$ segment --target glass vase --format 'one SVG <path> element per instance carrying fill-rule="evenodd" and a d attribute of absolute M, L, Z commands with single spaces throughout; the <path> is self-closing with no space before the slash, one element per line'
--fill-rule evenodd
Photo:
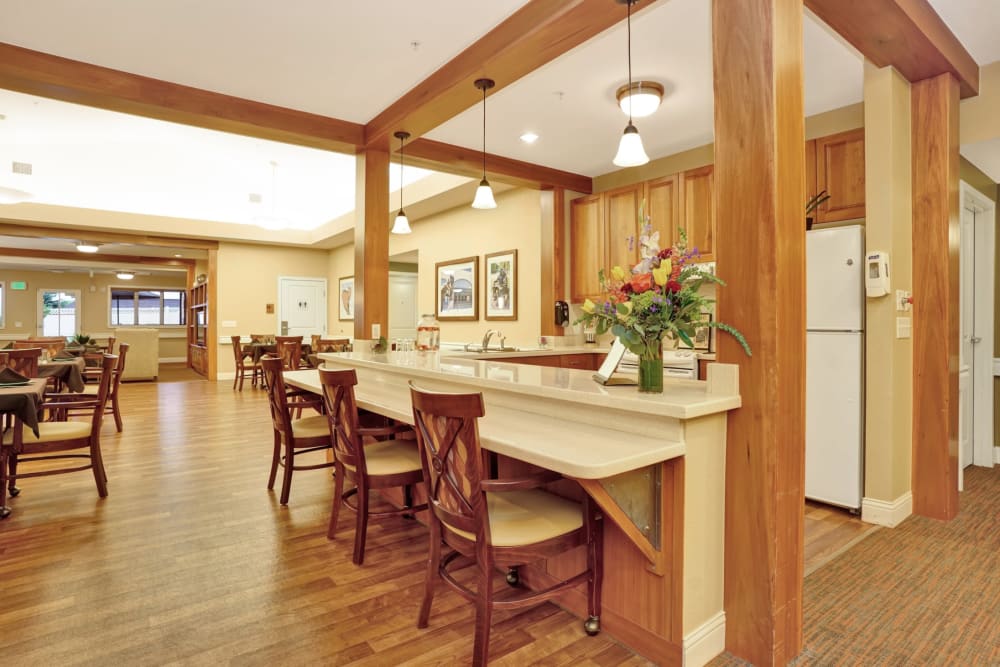
<path fill-rule="evenodd" d="M 639 392 L 646 393 L 663 393 L 663 360 L 661 355 L 654 358 L 640 358 L 639 363 L 638 386 Z"/>

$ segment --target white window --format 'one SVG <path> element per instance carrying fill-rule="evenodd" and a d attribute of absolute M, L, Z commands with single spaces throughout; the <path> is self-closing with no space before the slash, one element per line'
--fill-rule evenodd
<path fill-rule="evenodd" d="M 80 290 L 44 289 L 39 289 L 38 320 L 41 324 L 38 334 L 42 336 L 63 336 L 68 337 L 80 333 L 79 327 L 81 323 L 80 298 Z"/>
<path fill-rule="evenodd" d="M 109 323 L 113 326 L 178 326 L 185 324 L 186 298 L 186 291 L 181 289 L 134 288 L 111 287 Z"/>

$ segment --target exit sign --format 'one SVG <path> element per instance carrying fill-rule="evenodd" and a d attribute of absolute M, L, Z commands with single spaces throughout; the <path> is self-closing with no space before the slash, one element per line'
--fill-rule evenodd
<path fill-rule="evenodd" d="M 10 290 L 26 290 L 26 281 L 11 281 L 10 286 Z"/>

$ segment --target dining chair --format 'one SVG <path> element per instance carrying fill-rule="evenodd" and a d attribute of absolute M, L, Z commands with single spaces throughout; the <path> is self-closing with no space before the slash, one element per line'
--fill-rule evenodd
<path fill-rule="evenodd" d="M 13 427 L 4 432 L 0 452 L 0 507 L 5 506 L 8 490 L 13 498 L 21 492 L 15 485 L 16 480 L 92 469 L 99 496 L 107 497 L 107 479 L 100 448 L 100 431 L 111 384 L 113 371 L 118 358 L 113 355 L 105 355 L 102 364 L 102 374 L 96 396 L 78 397 L 46 405 L 56 411 L 68 411 L 78 408 L 86 408 L 88 420 L 39 422 L 37 435 L 17 417 Z M 86 464 L 52 468 L 49 462 L 64 459 L 84 459 Z M 40 461 L 45 462 L 40 470 L 25 473 L 18 470 L 20 466 Z M 62 453 L 85 449 L 87 453 Z"/>
<path fill-rule="evenodd" d="M 236 371 L 233 388 L 235 390 L 242 391 L 244 380 L 247 373 L 251 374 L 252 387 L 256 387 L 258 382 L 258 376 L 260 372 L 260 366 L 259 361 L 253 362 L 248 366 L 244 355 L 240 336 L 234 334 L 231 338 Z"/>
<path fill-rule="evenodd" d="M 42 348 L 42 354 L 51 359 L 55 357 L 65 349 L 66 345 L 66 339 L 59 337 L 48 337 L 46 338 L 25 339 L 13 342 L 13 349 L 19 349 Z"/>
<path fill-rule="evenodd" d="M 586 584 L 589 616 L 583 626 L 590 636 L 600 632 L 601 589 L 603 569 L 602 513 L 585 494 L 583 502 L 575 502 L 542 489 L 543 484 L 562 478 L 553 471 L 522 478 L 486 479 L 477 422 L 485 413 L 482 394 L 443 394 L 416 389 L 411 381 L 411 396 L 416 430 L 431 510 L 429 520 L 431 534 L 424 595 L 416 625 L 422 629 L 428 625 L 435 584 L 438 578 L 476 605 L 473 665 L 487 665 L 491 619 L 493 609 L 519 609 L 551 599 L 576 586 Z M 580 545 L 586 545 L 586 570 L 535 592 L 527 591 L 514 597 L 495 601 L 492 584 L 495 566 L 515 569 L 508 573 L 508 583 L 516 583 L 516 567 L 561 554 Z M 449 565 L 463 566 L 472 563 L 477 571 L 475 591 L 459 582 L 449 569 Z M 451 551 L 442 558 L 442 541 Z"/>
<path fill-rule="evenodd" d="M 113 416 L 117 432 L 121 433 L 123 429 L 123 421 L 120 408 L 119 397 L 122 376 L 124 372 L 129 347 L 129 343 L 122 342 L 119 346 L 119 353 L 117 357 L 117 362 L 112 372 L 112 378 L 105 407 L 105 413 Z M 49 410 L 50 414 L 55 413 L 60 420 L 79 414 L 87 408 L 78 408 L 59 411 L 53 410 L 52 405 L 67 401 L 81 400 L 85 397 L 96 397 L 100 389 L 99 385 L 87 385 L 81 393 L 77 394 L 60 393 L 47 395 L 47 400 L 43 407 Z"/>
<path fill-rule="evenodd" d="M 414 506 L 412 502 L 414 488 L 423 482 L 423 471 L 412 428 L 404 424 L 373 427 L 361 426 L 354 391 L 358 379 L 354 369 L 338 370 L 319 369 L 326 415 L 329 422 L 335 460 L 334 493 L 327 536 L 330 540 L 335 538 L 341 504 L 357 512 L 353 561 L 357 566 L 363 563 L 369 517 L 382 517 L 412 514 L 428 508 L 426 504 Z M 404 506 L 396 509 L 374 512 L 369 510 L 369 492 L 375 489 L 404 487 Z M 355 487 L 344 492 L 344 481 L 350 481 Z M 399 439 L 406 434 L 410 435 L 410 439 Z M 355 505 L 349 501 L 355 497 Z"/>
<path fill-rule="evenodd" d="M 303 418 L 293 419 L 293 411 L 305 407 L 317 407 L 317 396 L 303 390 L 288 390 L 284 382 L 282 359 L 268 355 L 260 360 L 267 389 L 274 436 L 272 460 L 267 489 L 273 489 L 278 467 L 282 466 L 284 470 L 280 498 L 280 505 L 287 505 L 294 471 L 334 467 L 336 461 L 332 460 L 320 464 L 296 465 L 295 458 L 304 454 L 327 450 L 332 450 L 329 423 L 326 416 L 321 414 Z"/>
<path fill-rule="evenodd" d="M 301 367 L 302 345 L 303 336 L 276 336 L 277 354 L 281 358 L 284 370 L 297 370 Z"/>
<path fill-rule="evenodd" d="M 0 351 L 0 368 L 8 367 L 26 377 L 38 377 L 39 360 L 42 353 L 42 348 L 25 348 L 4 350 Z"/>

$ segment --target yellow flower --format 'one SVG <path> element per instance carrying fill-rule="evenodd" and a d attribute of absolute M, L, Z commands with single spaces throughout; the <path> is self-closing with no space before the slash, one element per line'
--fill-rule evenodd
<path fill-rule="evenodd" d="M 665 286 L 669 279 L 671 274 L 671 266 L 669 260 L 666 260 L 661 263 L 660 267 L 652 270 L 653 278 L 658 286 Z"/>
<path fill-rule="evenodd" d="M 626 273 L 622 267 L 618 266 L 614 266 L 611 271 L 612 277 L 616 280 L 622 281 L 626 278 Z"/>
<path fill-rule="evenodd" d="M 590 299 L 586 299 L 581 309 L 586 313 L 593 314 L 595 310 L 595 305 Z"/>

